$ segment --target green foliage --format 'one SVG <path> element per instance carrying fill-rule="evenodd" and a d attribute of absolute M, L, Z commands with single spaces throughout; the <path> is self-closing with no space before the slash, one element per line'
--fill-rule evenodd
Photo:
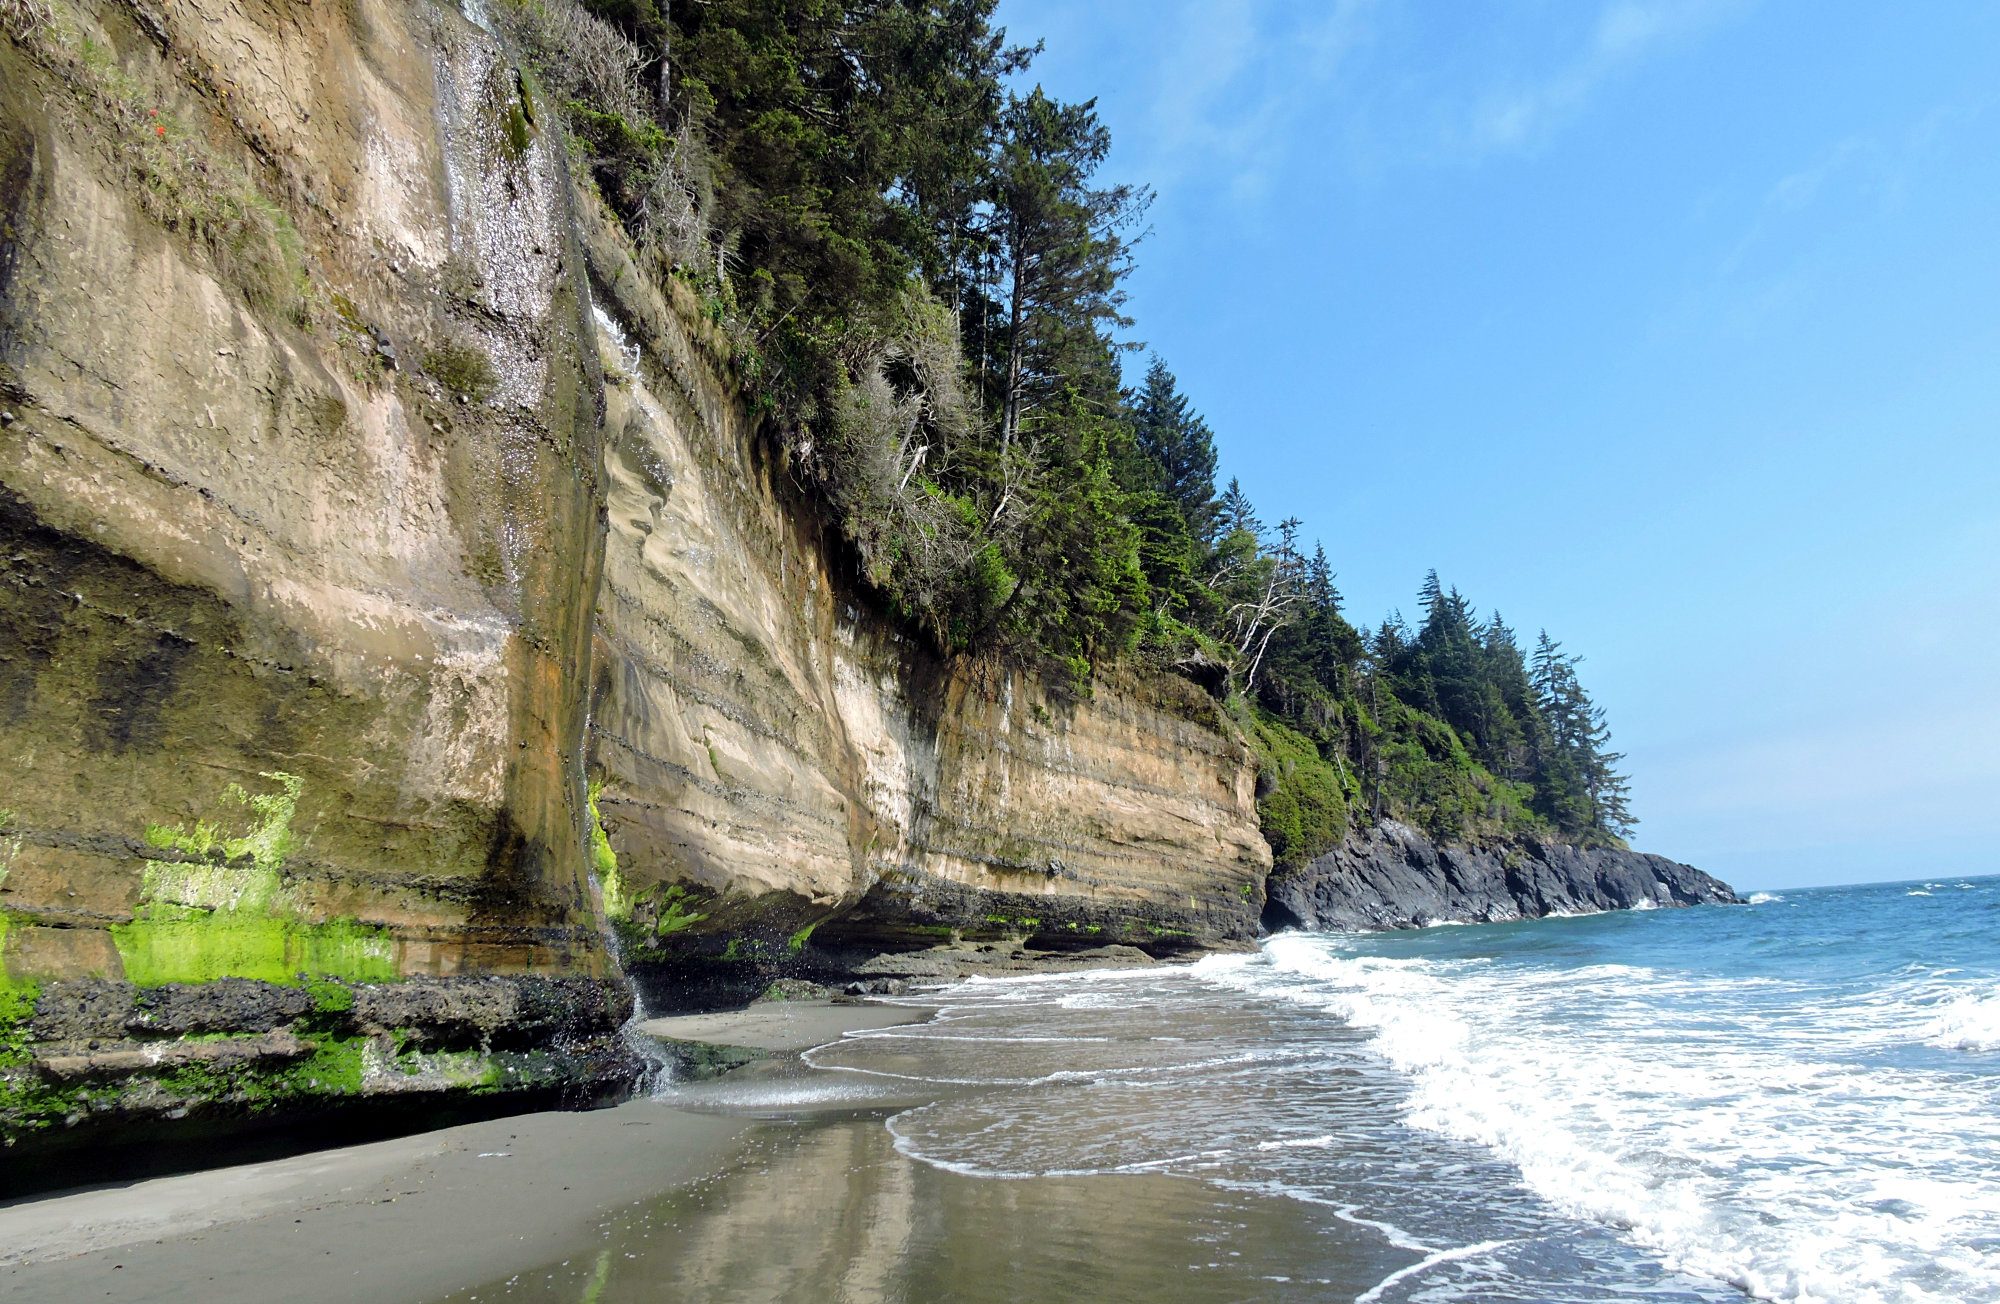
<path fill-rule="evenodd" d="M 1343 781 L 1310 738 L 1285 725 L 1264 710 L 1238 702 L 1237 716 L 1260 761 L 1257 805 L 1260 824 L 1278 867 L 1299 867 L 1337 846 L 1349 829 L 1349 793 Z"/>
<path fill-rule="evenodd" d="M 662 958 L 667 940 L 676 934 L 689 930 L 710 916 L 692 908 L 696 900 L 683 886 L 675 885 L 657 885 L 638 895 L 627 917 L 614 921 L 627 960 L 646 960 Z M 732 960 L 739 957 L 738 939 L 731 938 L 725 959 Z M 802 931 L 809 937 L 810 927 Z"/>
<path fill-rule="evenodd" d="M 665 129 L 656 122 L 644 120 L 635 121 L 616 111 L 599 110 L 582 100 L 571 100 L 566 105 L 572 132 L 591 151 L 598 167 L 612 170 L 621 179 L 638 177 L 648 169 L 658 166 L 670 143 Z"/>
<path fill-rule="evenodd" d="M 1631 820 L 1602 721 L 1556 652 L 1529 666 L 1498 616 L 1481 626 L 1463 597 L 1428 580 L 1421 630 L 1393 621 L 1367 637 L 1347 620 L 1325 551 L 1302 544 L 1296 519 L 1267 526 L 1237 481 L 1218 494 L 1216 438 L 1159 357 L 1137 387 L 1122 388 L 1125 281 L 1146 190 L 1100 180 L 1112 140 L 1092 101 L 1064 102 L 1019 76 L 1033 58 L 992 25 L 996 0 L 587 0 L 513 0 L 544 50 L 594 53 L 543 61 L 598 184 L 644 248 L 669 208 L 688 231 L 677 247 L 721 250 L 713 259 L 672 259 L 732 338 L 736 366 L 795 474 L 821 496 L 865 583 L 943 653 L 994 654 L 1032 666 L 1080 694 L 1106 664 L 1127 656 L 1189 676 L 1219 699 L 1244 698 L 1237 717 L 1265 766 L 1261 816 L 1281 863 L 1297 864 L 1332 847 L 1355 823 L 1397 816 L 1445 838 L 1520 832 L 1613 840 Z M 649 92 L 666 51 L 678 120 Z"/>
<path fill-rule="evenodd" d="M 692 899 L 683 888 L 675 885 L 656 889 L 651 898 L 655 904 L 657 916 L 653 931 L 655 935 L 662 937 L 685 930 L 708 917 L 689 908 Z"/>
<path fill-rule="evenodd" d="M 209 145 L 206 134 L 168 111 L 151 89 L 126 73 L 109 50 L 43 0 L 0 0 L 0 21 L 50 65 L 126 175 L 132 192 L 152 220 L 205 246 L 222 280 L 235 286 L 252 305 L 286 313 L 301 323 L 309 320 L 304 242 L 287 214 L 263 192 L 250 172 Z"/>

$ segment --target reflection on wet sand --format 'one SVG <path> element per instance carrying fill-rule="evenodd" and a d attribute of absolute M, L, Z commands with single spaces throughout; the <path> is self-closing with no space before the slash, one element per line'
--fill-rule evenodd
<path fill-rule="evenodd" d="M 753 1135 L 739 1164 L 711 1179 L 632 1209 L 607 1225 L 595 1252 L 451 1297 L 612 1304 L 628 1301 L 763 1301 L 806 1298 L 866 1304 L 911 1301 L 1352 1299 L 1407 1260 L 1408 1255 L 1341 1235 L 1292 1202 L 1224 1192 L 1190 1179 L 1142 1174 L 1002 1180 L 968 1177 L 907 1159 L 896 1151 L 879 1114 L 768 1124 Z"/>

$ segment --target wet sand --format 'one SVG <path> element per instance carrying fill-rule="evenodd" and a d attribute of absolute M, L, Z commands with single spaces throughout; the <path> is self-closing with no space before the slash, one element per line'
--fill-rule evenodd
<path fill-rule="evenodd" d="M 1021 1301 L 1121 1301 L 1186 1304 L 1355 1300 L 1414 1257 L 1354 1235 L 1331 1235 L 1295 1202 L 1218 1189 L 1190 1178 L 1145 1173 L 1008 1180 L 962 1175 L 902 1156 L 878 1113 L 765 1124 L 747 1136 L 738 1160 L 726 1172 L 621 1212 L 592 1240 L 528 1272 L 498 1275 L 449 1297 L 451 1304 L 761 1304 L 789 1299 L 861 1304 L 1016 1304 Z"/>
<path fill-rule="evenodd" d="M 421 1301 L 560 1257 L 587 1240 L 609 1215 L 728 1168 L 752 1119 L 636 1100 L 608 1111 L 534 1113 L 272 1161 L 50 1195 L 0 1205 L 0 1299 L 11 1301 L 155 1301 L 253 1302 Z M 836 1038 L 846 1031 L 923 1020 L 926 1009 L 802 1002 L 701 1017 L 704 1040 L 793 1051 Z"/>
<path fill-rule="evenodd" d="M 655 1018 L 638 1025 L 640 1031 L 655 1038 L 723 1044 L 775 1052 L 797 1052 L 838 1039 L 848 1032 L 887 1027 L 921 1021 L 930 1015 L 927 1008 L 873 1004 L 837 1004 L 825 1001 L 773 1001 L 756 1004 L 744 1010 Z"/>
<path fill-rule="evenodd" d="M 961 1172 L 904 1155 L 886 1123 L 902 1111 L 934 1102 L 947 1109 L 993 1089 L 809 1068 L 795 1053 L 864 1030 L 925 1021 L 928 1008 L 787 1001 L 727 1014 L 654 1020 L 653 1035 L 751 1047 L 767 1057 L 725 1077 L 675 1088 L 673 1098 L 581 1114 L 532 1114 L 299 1157 L 54 1196 L 0 1207 L 0 1300 L 318 1304 L 322 1301 L 591 1304 L 809 1299 L 869 1304 L 1081 1299 L 1207 1301 L 1357 1299 L 1406 1268 L 1415 1256 L 1292 1201 L 1147 1171 L 1010 1180 Z M 917 1052 L 898 1043 L 888 1064 Z"/>

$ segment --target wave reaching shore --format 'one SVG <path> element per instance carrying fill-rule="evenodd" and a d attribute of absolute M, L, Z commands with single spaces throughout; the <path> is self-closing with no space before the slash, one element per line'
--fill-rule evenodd
<path fill-rule="evenodd" d="M 0 1233 L 92 1215 L 110 1239 L 81 1259 L 8 1269 L 4 1284 L 31 1297 L 258 1299 L 270 1281 L 257 1246 L 283 1239 L 315 1250 L 282 1259 L 297 1299 L 338 1299 L 354 1281 L 396 1282 L 395 1256 L 429 1260 L 416 1298 L 539 1300 L 1001 1299 L 1730 1301 L 1922 1304 L 2000 1299 L 1999 880 L 1952 881 L 1786 893 L 1740 907 L 1618 914 L 1383 935 L 1280 934 L 1253 954 L 1214 956 L 1193 965 L 972 979 L 927 996 L 930 1008 L 777 1007 L 658 1023 L 655 1034 L 731 1040 L 773 1052 L 745 1068 L 594 1116 L 536 1116 L 353 1151 L 0 1210 Z M 196 1188 L 257 1195 L 202 1238 L 119 1232 L 118 1210 L 208 1200 Z M 511 1204 L 491 1194 L 527 1181 Z"/>
<path fill-rule="evenodd" d="M 1110 975 L 1056 989 L 1022 983 L 962 987 L 934 1028 L 901 1031 L 897 1050 L 866 1036 L 815 1053 L 815 1064 L 871 1073 L 908 1057 L 911 1038 L 949 1034 L 955 1045 L 927 1047 L 934 1073 L 1014 1087 L 976 1102 L 944 1101 L 891 1121 L 902 1152 L 958 1171 L 998 1176 L 1168 1171 L 1320 1205 L 1421 1257 L 1368 1298 L 1425 1298 L 1426 1289 L 1520 1298 L 1721 1297 L 1911 1304 L 2000 1297 L 2000 918 L 2000 881 L 1935 882 L 1925 898 L 1900 885 L 1805 892 L 1667 919 L 1634 914 L 1383 936 L 1281 934 L 1257 956 L 1211 958 L 1189 970 Z M 1033 1038 L 1073 1038 L 1060 1054 L 1035 1054 Z M 1008 1039 L 960 1050 L 982 1025 Z"/>

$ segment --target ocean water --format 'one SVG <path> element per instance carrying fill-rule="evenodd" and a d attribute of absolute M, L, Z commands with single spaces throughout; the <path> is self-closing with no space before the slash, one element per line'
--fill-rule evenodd
<path fill-rule="evenodd" d="M 900 1153 L 923 1164 L 986 1180 L 1164 1173 L 1305 1207 L 1333 1241 L 1377 1243 L 1386 1273 L 1352 1297 L 1363 1301 L 1729 1299 L 1915 1304 L 2000 1300 L 2000 879 L 1952 879 L 1758 895 L 1750 906 L 1640 912 L 1371 935 L 1280 934 L 1254 955 L 1210 958 L 1191 967 L 973 982 L 951 989 L 935 1023 L 853 1036 L 807 1057 L 839 1077 L 956 1088 L 883 1121 Z M 1215 1264 L 1254 1298 L 1288 1284 L 1224 1253 Z"/>
<path fill-rule="evenodd" d="M 1945 880 L 1760 895 L 1744 906 L 1651 911 L 1370 935 L 1280 934 L 1253 953 L 1175 967 L 967 982 L 922 999 L 942 1006 L 934 1021 L 858 1033 L 808 1052 L 803 1063 L 671 1088 L 669 1103 L 765 1118 L 731 1170 L 619 1212 L 559 1263 L 460 1293 L 461 1301 L 722 1302 L 806 1299 L 894 1304 L 1076 1299 L 1130 1301 L 1824 1301 L 1828 1304 L 2000 1303 L 2000 878 Z"/>

